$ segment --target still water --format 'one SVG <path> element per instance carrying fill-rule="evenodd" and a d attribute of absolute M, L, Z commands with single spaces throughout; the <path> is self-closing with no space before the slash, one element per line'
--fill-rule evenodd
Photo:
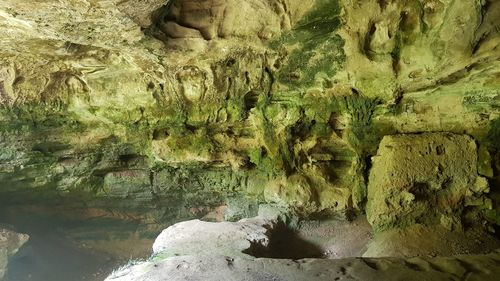
<path fill-rule="evenodd" d="M 81 220 L 70 219 L 52 214 L 40 215 L 36 208 L 3 207 L 0 211 L 0 223 L 12 226 L 16 231 L 28 234 L 31 238 L 20 250 L 18 254 L 10 261 L 6 281 L 76 281 L 83 280 L 92 281 L 103 280 L 116 268 L 126 263 L 130 260 L 147 258 L 150 254 L 156 233 L 156 228 L 152 231 L 144 231 L 144 226 L 132 220 L 125 220 L 105 218 L 96 218 Z M 157 227 L 159 232 L 161 227 Z"/>

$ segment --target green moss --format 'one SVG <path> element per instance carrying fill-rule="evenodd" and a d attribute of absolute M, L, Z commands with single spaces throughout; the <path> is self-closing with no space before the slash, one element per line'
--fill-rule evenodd
<path fill-rule="evenodd" d="M 337 1 L 325 0 L 321 0 L 316 3 L 315 9 L 310 13 L 290 32 L 284 35 L 280 38 L 270 43 L 270 46 L 287 54 L 287 59 L 284 65 L 280 70 L 278 76 L 280 82 L 296 87 L 305 88 L 314 84 L 315 80 L 321 76 L 328 77 L 333 76 L 345 60 L 345 55 L 343 52 L 343 41 L 339 35 L 334 33 L 340 24 L 338 16 L 340 12 L 340 7 Z"/>
<path fill-rule="evenodd" d="M 479 145 L 478 154 L 478 173 L 486 177 L 491 178 L 494 176 L 494 172 L 492 166 L 492 161 L 491 156 L 486 146 L 482 145 Z"/>
<path fill-rule="evenodd" d="M 495 149 L 496 150 L 500 150 L 500 118 L 499 118 L 492 120 L 490 123 L 490 129 L 487 136 L 487 145 L 491 148 Z"/>
<path fill-rule="evenodd" d="M 267 152 L 265 148 L 261 147 L 262 148 L 254 148 L 248 151 L 248 154 L 250 162 L 256 165 L 256 167 L 264 172 L 268 172 L 272 171 L 273 165 L 272 161 L 267 156 Z"/>
<path fill-rule="evenodd" d="M 328 123 L 330 119 L 332 113 L 337 112 L 341 112 L 337 102 L 337 99 L 333 98 L 323 98 L 325 97 L 320 98 L 315 96 L 309 96 L 304 99 L 304 104 L 303 106 L 305 115 L 311 120 L 315 120 L 316 123 Z"/>
<path fill-rule="evenodd" d="M 243 99 L 230 99 L 227 103 L 226 109 L 228 115 L 228 119 L 232 121 L 242 121 L 245 116 L 246 112 L 243 101 Z"/>
<path fill-rule="evenodd" d="M 500 225 L 500 211 L 495 209 L 491 209 L 493 210 L 484 210 L 484 214 L 486 219 L 491 223 L 496 225 Z"/>
<path fill-rule="evenodd" d="M 167 146 L 171 149 L 173 158 L 182 159 L 188 154 L 199 155 L 197 156 L 207 157 L 214 149 L 214 145 L 210 137 L 208 136 L 205 128 L 200 128 L 198 129 L 186 129 L 180 134 L 176 135 L 172 135 L 167 141 Z"/>
<path fill-rule="evenodd" d="M 165 167 L 159 171 L 154 173 L 153 188 L 158 199 L 168 201 L 171 199 L 176 201 L 178 204 L 187 208 L 196 207 L 216 207 L 224 204 L 226 198 L 237 193 L 242 193 L 244 186 L 244 175 L 227 168 L 216 168 L 204 165 L 192 166 L 185 166 L 179 168 Z"/>
<path fill-rule="evenodd" d="M 355 95 L 357 96 L 345 96 L 338 99 L 340 108 L 351 116 L 351 132 L 348 137 L 351 145 L 360 155 L 373 154 L 375 151 L 381 138 L 380 134 L 373 129 L 372 122 L 372 117 L 378 101 L 367 97 Z"/>

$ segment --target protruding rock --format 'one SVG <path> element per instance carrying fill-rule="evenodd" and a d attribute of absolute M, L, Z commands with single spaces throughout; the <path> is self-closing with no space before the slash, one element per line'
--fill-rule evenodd
<path fill-rule="evenodd" d="M 273 180 L 268 183 L 264 192 L 265 199 L 269 202 L 273 202 L 280 205 L 307 212 L 307 210 L 314 209 L 316 205 L 316 198 L 317 196 L 316 191 L 309 181 L 307 177 L 297 174 L 286 178 L 284 177 Z"/>
<path fill-rule="evenodd" d="M 473 139 L 468 136 L 445 133 L 426 133 L 415 135 L 397 135 L 384 137 L 380 144 L 377 156 L 373 157 L 373 166 L 370 172 L 368 191 L 367 213 L 369 221 L 378 230 L 418 223 L 430 225 L 439 223 L 444 216 L 446 222 L 459 221 L 460 216 L 464 210 L 464 201 L 470 205 L 481 205 L 484 201 L 484 194 L 488 192 L 488 185 L 485 179 L 480 177 L 477 172 L 477 147 Z"/>
<path fill-rule="evenodd" d="M 162 8 L 156 23 L 161 32 L 171 39 L 179 39 L 198 38 L 206 40 L 235 37 L 242 38 L 260 38 L 266 40 L 285 31 L 290 30 L 292 26 L 311 6 L 314 1 L 287 1 L 286 5 L 283 1 L 269 0 L 256 0 L 248 1 L 226 0 L 173 0 Z"/>
<path fill-rule="evenodd" d="M 243 252 L 251 252 L 257 249 L 265 249 L 269 243 L 269 232 L 275 226 L 275 222 L 262 219 L 246 219 L 235 223 L 227 222 L 213 223 L 194 220 L 178 223 L 164 230 L 157 238 L 153 246 L 153 252 L 158 255 L 165 256 L 190 255 L 244 255 Z"/>

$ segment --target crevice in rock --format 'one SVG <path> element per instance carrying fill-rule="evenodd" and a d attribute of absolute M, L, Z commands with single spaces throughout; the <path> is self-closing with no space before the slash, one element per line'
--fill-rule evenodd
<path fill-rule="evenodd" d="M 310 241 L 308 241 L 298 235 L 298 231 L 291 228 L 282 223 L 280 223 L 271 230 L 269 234 L 269 244 L 264 247 L 257 243 L 252 244 L 251 247 L 243 252 L 249 255 L 259 258 L 293 259 L 314 258 L 324 258 L 324 249 Z"/>

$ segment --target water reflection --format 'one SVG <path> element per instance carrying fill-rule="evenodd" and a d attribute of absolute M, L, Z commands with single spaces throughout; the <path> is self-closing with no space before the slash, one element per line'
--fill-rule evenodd
<path fill-rule="evenodd" d="M 11 206 L 0 209 L 0 222 L 11 225 L 19 232 L 29 234 L 30 240 L 10 262 L 6 281 L 71 281 L 84 280 L 93 281 L 102 280 L 115 268 L 125 263 L 130 259 L 146 258 L 150 253 L 150 248 L 158 231 L 162 230 L 162 225 L 146 231 L 139 222 L 106 218 L 95 218 L 82 220 L 70 219 L 52 214 L 40 214 L 36 208 L 26 208 Z"/>

